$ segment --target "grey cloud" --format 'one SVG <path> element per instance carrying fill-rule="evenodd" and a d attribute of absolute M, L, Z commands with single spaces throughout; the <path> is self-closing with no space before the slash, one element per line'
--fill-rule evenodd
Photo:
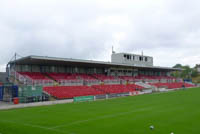
<path fill-rule="evenodd" d="M 155 65 L 164 66 L 172 66 L 177 63 L 188 64 L 193 66 L 199 62 L 198 57 L 200 56 L 199 52 L 200 34 L 199 18 L 200 12 L 199 8 L 200 2 L 197 0 L 188 1 L 178 0 L 175 1 L 171 0 L 151 1 L 147 0 L 135 1 L 129 0 L 125 1 L 103 0 L 88 0 L 84 1 L 78 0 L 71 1 L 65 0 L 55 1 L 57 0 L 28 0 L 18 0 L 14 1 L 8 0 L 2 0 L 0 3 L 0 51 L 1 55 L 0 64 L 1 71 L 5 71 L 2 69 L 12 56 L 16 52 L 24 56 L 31 55 L 39 55 L 63 57 L 104 60 L 108 61 L 110 58 L 112 44 L 117 52 L 126 52 L 141 53 L 142 50 L 148 55 L 155 56 Z"/>

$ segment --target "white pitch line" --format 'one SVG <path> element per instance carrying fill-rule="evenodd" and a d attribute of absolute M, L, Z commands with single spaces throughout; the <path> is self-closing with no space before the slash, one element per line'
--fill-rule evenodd
<path fill-rule="evenodd" d="M 5 120 L 0 120 L 0 121 L 9 123 L 18 124 L 25 126 L 33 127 L 34 128 L 38 128 L 42 129 L 49 130 L 61 133 L 65 134 L 69 134 L 63 131 L 57 130 L 53 128 L 50 128 L 36 125 L 29 124 L 25 123 L 27 124 L 18 122 Z M 0 134 L 1 134 L 1 133 L 0 132 Z"/>
<path fill-rule="evenodd" d="M 86 122 L 93 121 L 101 119 L 111 118 L 116 117 L 123 115 L 131 114 L 132 113 L 142 111 L 150 110 L 150 108 L 147 108 L 143 109 L 139 109 L 132 111 L 127 112 L 123 112 L 115 114 L 102 116 L 95 118 L 84 120 L 76 121 L 68 124 L 64 124 L 53 127 L 50 128 L 55 129 L 68 126 L 76 124 L 85 123 Z"/>

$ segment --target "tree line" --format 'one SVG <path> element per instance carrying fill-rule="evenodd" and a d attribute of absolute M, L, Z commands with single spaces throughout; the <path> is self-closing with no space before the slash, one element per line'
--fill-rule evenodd
<path fill-rule="evenodd" d="M 178 68 L 183 70 L 181 71 L 177 71 L 172 73 L 173 78 L 174 77 L 186 79 L 190 79 L 194 77 L 197 77 L 198 75 L 197 69 L 195 68 L 196 67 L 192 68 L 188 65 L 184 65 L 186 66 L 179 64 L 175 64 L 177 65 L 173 66 L 173 68 Z"/>

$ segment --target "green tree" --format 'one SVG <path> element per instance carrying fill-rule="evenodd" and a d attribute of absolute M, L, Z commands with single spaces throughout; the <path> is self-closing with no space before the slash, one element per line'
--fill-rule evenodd
<path fill-rule="evenodd" d="M 193 77 L 197 77 L 198 75 L 198 71 L 195 69 L 193 69 L 191 75 Z"/>
<path fill-rule="evenodd" d="M 187 66 L 182 66 L 183 71 L 181 73 L 181 78 L 188 79 L 190 79 L 191 78 L 192 70 L 190 67 L 191 66 L 185 65 Z"/>
<path fill-rule="evenodd" d="M 190 79 L 195 76 L 199 74 L 195 71 L 195 69 L 189 67 L 191 66 L 187 65 L 184 66 L 180 64 L 175 64 L 177 65 L 173 66 L 173 68 L 179 68 L 183 70 L 181 71 L 176 71 L 172 73 L 172 76 L 177 77 L 179 77 L 185 79 Z"/>
<path fill-rule="evenodd" d="M 182 68 L 182 65 L 180 64 L 176 64 L 176 65 L 172 67 L 174 68 Z"/>

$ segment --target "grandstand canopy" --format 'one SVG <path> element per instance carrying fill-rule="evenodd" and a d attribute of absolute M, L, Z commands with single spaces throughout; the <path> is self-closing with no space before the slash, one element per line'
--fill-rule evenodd
<path fill-rule="evenodd" d="M 148 70 L 154 70 L 177 71 L 181 71 L 181 69 L 175 68 L 164 67 L 154 66 L 137 66 L 126 64 L 122 64 L 111 62 L 96 61 L 90 60 L 83 60 L 79 59 L 65 58 L 52 57 L 42 56 L 31 56 L 33 55 L 21 58 L 20 58 L 14 61 L 10 61 L 8 64 L 12 65 L 16 64 L 17 65 L 43 65 L 60 66 L 71 66 L 78 67 L 76 66 L 83 67 L 101 67 L 106 68 L 113 67 L 130 68 L 138 68 Z"/>

